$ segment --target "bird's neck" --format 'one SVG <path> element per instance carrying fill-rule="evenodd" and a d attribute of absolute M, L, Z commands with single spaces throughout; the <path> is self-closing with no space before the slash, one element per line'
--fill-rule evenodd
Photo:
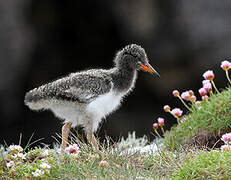
<path fill-rule="evenodd" d="M 136 69 L 128 68 L 130 67 L 124 68 L 119 68 L 117 67 L 113 69 L 112 77 L 114 85 L 114 89 L 117 91 L 124 92 L 128 92 L 134 87 L 137 75 Z"/>

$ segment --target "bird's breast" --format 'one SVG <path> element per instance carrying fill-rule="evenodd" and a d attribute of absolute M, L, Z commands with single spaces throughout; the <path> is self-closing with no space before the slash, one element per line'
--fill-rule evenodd
<path fill-rule="evenodd" d="M 109 93 L 102 95 L 99 96 L 93 101 L 88 105 L 87 110 L 89 113 L 95 116 L 97 116 L 97 118 L 101 118 L 100 119 L 107 116 L 108 115 L 112 112 L 115 111 L 119 107 L 121 100 L 124 94 L 120 93 L 121 94 L 115 93 L 112 89 Z"/>

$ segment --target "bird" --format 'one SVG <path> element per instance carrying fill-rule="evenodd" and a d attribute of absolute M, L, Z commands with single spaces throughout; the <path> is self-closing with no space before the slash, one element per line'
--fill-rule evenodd
<path fill-rule="evenodd" d="M 64 77 L 40 86 L 31 90 L 25 94 L 24 102 L 31 110 L 38 111 L 48 110 L 52 111 L 55 116 L 63 121 L 62 132 L 61 130 L 62 138 L 61 149 L 63 150 L 67 147 L 70 129 L 80 125 L 85 131 L 88 142 L 96 146 L 96 140 L 94 134 L 98 128 L 101 121 L 107 116 L 119 108 L 123 99 L 134 89 L 137 77 L 137 71 L 142 70 L 150 73 L 154 75 L 160 76 L 158 72 L 150 65 L 145 50 L 140 46 L 136 44 L 129 44 L 117 52 L 113 60 L 114 62 L 114 67 L 107 69 L 90 69 L 72 73 Z"/>

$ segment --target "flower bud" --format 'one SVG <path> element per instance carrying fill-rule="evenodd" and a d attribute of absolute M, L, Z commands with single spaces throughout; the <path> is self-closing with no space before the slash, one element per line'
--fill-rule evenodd
<path fill-rule="evenodd" d="M 179 95 L 179 91 L 178 90 L 174 90 L 172 94 L 176 97 L 180 96 Z"/>
<path fill-rule="evenodd" d="M 158 123 L 154 123 L 153 125 L 153 129 L 156 130 L 158 129 Z"/>
<path fill-rule="evenodd" d="M 205 101 L 206 101 L 210 98 L 206 95 L 204 96 L 202 96 L 202 100 Z"/>
<path fill-rule="evenodd" d="M 159 117 L 157 120 L 158 120 L 158 125 L 160 126 L 164 126 L 164 118 Z"/>
<path fill-rule="evenodd" d="M 163 109 L 164 109 L 165 112 L 169 112 L 171 109 L 169 105 L 165 105 Z"/>
<path fill-rule="evenodd" d="M 191 90 L 187 91 L 189 92 L 190 96 L 194 95 L 194 92 Z"/>
<path fill-rule="evenodd" d="M 190 99 L 191 99 L 192 102 L 195 102 L 196 100 L 196 96 L 194 95 L 192 95 Z"/>
<path fill-rule="evenodd" d="M 195 103 L 196 105 L 200 105 L 201 103 L 201 101 L 196 101 Z"/>

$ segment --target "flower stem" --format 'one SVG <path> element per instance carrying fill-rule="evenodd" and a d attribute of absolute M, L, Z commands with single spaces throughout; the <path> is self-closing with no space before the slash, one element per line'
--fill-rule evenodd
<path fill-rule="evenodd" d="M 211 80 L 211 82 L 213 86 L 217 93 L 219 93 L 218 89 L 217 89 L 213 80 Z"/>
<path fill-rule="evenodd" d="M 226 72 L 226 76 L 230 84 L 231 84 L 231 79 L 230 81 L 228 70 L 224 71 Z"/>
<path fill-rule="evenodd" d="M 154 129 L 155 133 L 157 134 L 160 139 L 161 137 L 159 133 L 158 133 L 156 129 Z"/>
<path fill-rule="evenodd" d="M 170 112 L 168 112 L 172 115 L 173 115 L 174 118 L 176 118 L 178 124 L 180 124 L 180 120 L 179 117 L 176 116 Z"/>
<path fill-rule="evenodd" d="M 178 97 L 180 100 L 189 111 L 191 111 L 191 110 L 188 106 L 179 95 Z"/>
<path fill-rule="evenodd" d="M 214 95 L 213 94 L 212 90 L 210 90 L 209 93 L 210 96 Z"/>
<path fill-rule="evenodd" d="M 191 104 L 191 109 L 196 110 L 196 106 L 197 108 L 195 101 L 191 101 L 192 105 Z"/>
<path fill-rule="evenodd" d="M 179 123 L 180 125 L 180 121 L 179 117 L 176 117 L 178 125 Z"/>
<path fill-rule="evenodd" d="M 163 126 L 159 126 L 161 127 L 161 130 L 164 136 L 164 130 Z"/>

